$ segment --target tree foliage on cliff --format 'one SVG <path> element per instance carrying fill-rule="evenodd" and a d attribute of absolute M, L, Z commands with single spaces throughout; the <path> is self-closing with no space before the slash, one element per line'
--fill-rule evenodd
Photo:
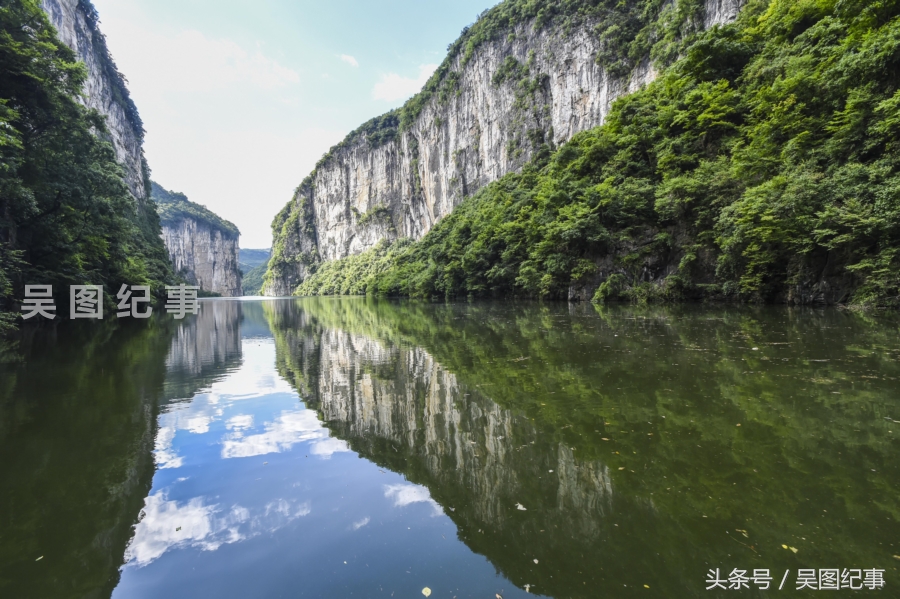
<path fill-rule="evenodd" d="M 108 293 L 123 283 L 152 285 L 158 294 L 164 281 L 173 275 L 159 235 L 159 223 L 155 211 L 138 205 L 129 192 L 111 146 L 103 116 L 77 102 L 87 75 L 83 64 L 77 62 L 74 53 L 59 41 L 55 31 L 35 0 L 11 0 L 0 4 L 0 311 L 14 309 L 15 298 L 20 298 L 25 284 L 53 284 L 59 313 L 65 309 L 70 284 L 103 284 Z"/>
<path fill-rule="evenodd" d="M 267 262 L 254 267 L 242 275 L 242 288 L 244 296 L 256 296 L 261 294 L 264 281 L 264 276 L 267 269 Z"/>
<path fill-rule="evenodd" d="M 605 280 L 596 298 L 730 294 L 764 301 L 827 279 L 852 291 L 851 302 L 875 304 L 900 304 L 900 3 L 896 0 L 751 0 L 735 24 L 715 28 L 699 37 L 678 61 L 647 88 L 616 103 L 603 126 L 578 135 L 551 155 L 548 148 L 520 173 L 510 175 L 474 195 L 370 280 L 365 292 L 414 296 L 513 295 L 565 297 L 570 286 Z M 646 274 L 663 265 L 662 284 L 647 284 Z"/>
<path fill-rule="evenodd" d="M 155 182 L 151 182 L 151 197 L 157 205 L 161 225 L 176 226 L 183 220 L 188 218 L 207 225 L 212 229 L 219 231 L 226 237 L 233 239 L 238 237 L 240 233 L 236 225 L 224 219 L 204 206 L 188 200 L 185 194 L 167 190 Z"/>

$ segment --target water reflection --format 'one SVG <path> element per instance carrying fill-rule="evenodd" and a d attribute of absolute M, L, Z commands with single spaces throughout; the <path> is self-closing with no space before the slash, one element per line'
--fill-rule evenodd
<path fill-rule="evenodd" d="M 831 312 L 695 308 L 651 309 L 614 308 L 596 313 L 591 306 L 433 305 L 310 299 L 271 308 L 280 372 L 301 390 L 333 432 L 363 456 L 428 488 L 432 498 L 445 507 L 469 548 L 484 555 L 517 586 L 560 597 L 595 596 L 601 590 L 623 597 L 652 587 L 658 596 L 686 597 L 704 594 L 707 567 L 792 569 L 832 564 L 897 571 L 898 478 L 896 428 L 900 413 L 896 384 L 900 372 L 896 322 Z"/>
<path fill-rule="evenodd" d="M 221 377 L 225 373 L 239 367 L 241 362 L 241 332 L 246 306 L 238 301 L 203 301 L 200 313 L 179 322 L 171 340 L 166 362 L 165 401 L 191 400 L 195 392 Z"/>
<path fill-rule="evenodd" d="M 884 568 L 887 594 L 896 593 L 900 533 L 899 354 L 898 320 L 824 311 L 696 307 L 638 308 L 499 303 L 446 305 L 331 299 L 204 302 L 198 318 L 160 321 L 149 328 L 87 328 L 26 344 L 24 363 L 4 366 L 0 397 L 0 516 L 0 594 L 18 597 L 117 597 L 418 596 L 426 585 L 438 596 L 644 597 L 704 597 L 708 568 L 733 569 Z"/>
<path fill-rule="evenodd" d="M 118 570 L 138 512 L 150 488 L 153 471 L 152 452 L 157 410 L 165 379 L 165 362 L 172 330 L 163 321 L 140 327 L 80 326 L 33 332 L 25 339 L 16 363 L 0 365 L 0 502 L 0 596 L 21 598 L 108 597 L 119 580 Z"/>

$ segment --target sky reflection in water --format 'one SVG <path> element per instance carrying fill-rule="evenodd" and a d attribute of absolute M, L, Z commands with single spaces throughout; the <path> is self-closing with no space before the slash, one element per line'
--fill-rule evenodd
<path fill-rule="evenodd" d="M 456 537 L 455 527 L 426 488 L 362 459 L 344 441 L 333 436 L 275 369 L 276 350 L 273 338 L 242 338 L 240 365 L 191 398 L 170 403 L 159 416 L 155 453 L 158 470 L 128 549 L 115 598 L 154 597 L 216 597 L 323 596 L 368 595 L 385 590 L 419 594 L 425 586 L 450 590 L 494 589 L 507 597 L 522 593 L 500 577 L 485 558 L 471 553 Z M 462 582 L 447 571 L 467 572 Z"/>
<path fill-rule="evenodd" d="M 707 569 L 770 569 L 776 581 L 786 569 L 793 574 L 780 596 L 801 596 L 793 579 L 800 568 L 883 568 L 885 597 L 900 596 L 900 324 L 896 316 L 855 314 L 832 310 L 691 306 L 643 307 L 497 302 L 446 304 L 310 298 L 257 301 L 203 300 L 200 316 L 179 321 L 158 319 L 148 326 L 63 327 L 24 339 L 21 360 L 0 366 L 0 596 L 145 598 L 418 597 L 427 585 L 436 597 L 546 596 L 686 599 L 736 595 L 706 590 Z"/>

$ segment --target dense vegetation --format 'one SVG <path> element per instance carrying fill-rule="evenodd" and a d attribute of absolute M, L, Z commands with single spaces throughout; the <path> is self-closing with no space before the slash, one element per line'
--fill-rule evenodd
<path fill-rule="evenodd" d="M 243 274 L 247 273 L 252 269 L 260 265 L 265 265 L 271 257 L 271 249 L 267 248 L 265 249 L 241 248 L 239 259 L 239 266 Z"/>
<path fill-rule="evenodd" d="M 221 231 L 224 237 L 233 238 L 239 237 L 239 229 L 232 223 L 222 218 L 202 205 L 189 201 L 183 193 L 168 191 L 155 182 L 152 182 L 152 198 L 157 205 L 161 224 L 175 226 L 185 219 L 186 217 L 207 225 L 212 229 Z"/>
<path fill-rule="evenodd" d="M 69 284 L 103 284 L 108 293 L 123 283 L 151 285 L 158 296 L 172 275 L 167 255 L 159 237 L 159 221 L 153 206 L 138 204 L 128 190 L 108 138 L 104 117 L 77 102 L 87 74 L 84 65 L 77 62 L 74 53 L 60 42 L 38 3 L 33 0 L 13 0 L 0 4 L 0 329 L 10 327 L 15 319 L 16 302 L 21 299 L 25 284 L 53 284 L 57 302 L 57 315 L 66 313 Z"/>
<path fill-rule="evenodd" d="M 557 150 L 545 146 L 521 173 L 508 175 L 469 198 L 419 242 L 406 246 L 387 262 L 382 247 L 342 262 L 366 278 L 352 283 L 355 292 L 417 296 L 522 296 L 565 297 L 571 287 L 597 288 L 595 300 L 725 296 L 765 300 L 810 297 L 825 284 L 836 299 L 860 304 L 899 305 L 900 296 L 900 2 L 853 0 L 750 0 L 736 23 L 698 35 L 678 60 L 647 88 L 617 102 L 602 127 L 580 134 Z M 301 286 L 300 293 L 344 292 L 336 274 L 343 266 L 328 265 Z"/>
<path fill-rule="evenodd" d="M 242 291 L 245 296 L 253 296 L 260 295 L 263 283 L 263 279 L 267 269 L 267 262 L 258 265 L 247 271 L 242 273 Z"/>
<path fill-rule="evenodd" d="M 272 253 L 271 249 L 247 249 L 241 248 L 240 253 L 239 265 L 242 275 L 242 288 L 244 296 L 253 296 L 260 295 L 267 270 L 267 266 Z"/>
<path fill-rule="evenodd" d="M 446 56 L 422 90 L 398 108 L 368 121 L 353 131 L 322 158 L 317 167 L 330 159 L 334 152 L 350 145 L 363 135 L 370 146 L 377 147 L 394 139 L 399 132 L 409 128 L 427 104 L 435 98 L 444 103 L 456 91 L 460 75 L 456 68 L 458 62 L 464 67 L 483 43 L 515 37 L 515 28 L 527 24 L 537 29 L 556 25 L 565 31 L 587 22 L 602 41 L 602 49 L 596 57 L 597 62 L 604 65 L 610 75 L 617 78 L 627 76 L 645 57 L 650 56 L 658 66 L 668 65 L 702 24 L 704 0 L 682 0 L 669 6 L 662 0 L 542 0 L 507 0 L 480 14 L 473 24 L 464 28 L 458 38 L 448 46 Z"/>
<path fill-rule="evenodd" d="M 0 475 L 5 483 L 0 508 L 7 518 L 0 541 L 0 588 L 4 597 L 110 597 L 118 582 L 123 553 L 134 532 L 133 525 L 149 492 L 155 468 L 153 450 L 157 413 L 167 397 L 173 373 L 165 367 L 177 321 L 161 315 L 147 321 L 118 322 L 107 318 L 102 322 L 73 322 L 54 331 L 35 331 L 25 337 L 17 351 L 18 363 L 0 366 Z M 36 561 L 30 554 L 46 555 L 45 547 L 55 547 L 59 557 L 42 560 L 53 565 L 46 571 L 36 572 L 28 567 Z"/>

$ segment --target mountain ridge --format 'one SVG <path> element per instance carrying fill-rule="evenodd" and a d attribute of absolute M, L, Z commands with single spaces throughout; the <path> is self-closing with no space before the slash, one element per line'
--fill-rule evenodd
<path fill-rule="evenodd" d="M 368 121 L 326 154 L 273 221 L 273 253 L 263 290 L 269 295 L 287 295 L 322 262 L 366 251 L 381 241 L 407 237 L 418 240 L 469 195 L 506 174 L 521 169 L 544 144 L 553 146 L 601 123 L 615 99 L 636 90 L 657 76 L 655 64 L 673 60 L 682 42 L 704 28 L 735 18 L 743 0 L 683 0 L 665 3 L 643 0 L 621 9 L 613 1 L 559 0 L 538 5 L 520 0 L 509 0 L 487 11 L 450 46 L 447 57 L 427 85 L 402 108 Z"/>

